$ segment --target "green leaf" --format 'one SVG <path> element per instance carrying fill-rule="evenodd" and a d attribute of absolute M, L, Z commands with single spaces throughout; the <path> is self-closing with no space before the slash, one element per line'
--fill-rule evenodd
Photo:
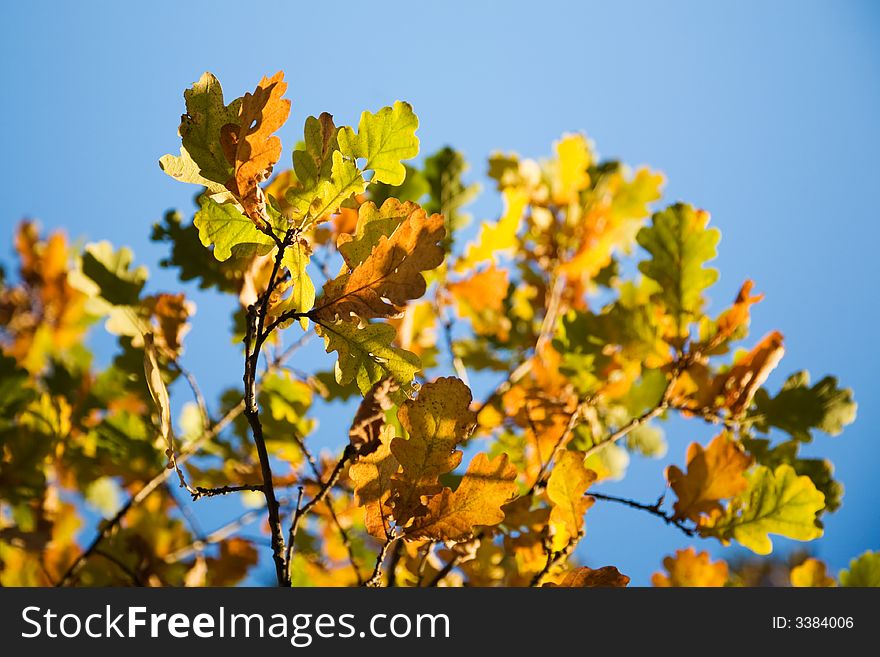
<path fill-rule="evenodd" d="M 388 198 L 394 198 L 404 202 L 408 201 L 419 202 L 429 191 L 429 185 L 421 171 L 405 163 L 405 180 L 399 185 L 393 185 L 372 181 L 369 190 L 369 197 L 377 206 L 381 206 Z"/>
<path fill-rule="evenodd" d="M 343 386 L 355 380 L 362 394 L 366 395 L 373 386 L 382 379 L 390 376 L 401 385 L 400 395 L 405 394 L 405 389 L 409 388 L 415 375 L 422 368 L 418 357 L 407 351 L 390 345 L 397 335 L 395 328 L 385 323 L 367 323 L 360 327 L 357 322 L 341 320 L 335 323 L 326 323 L 315 325 L 316 332 L 324 338 L 326 353 L 337 351 L 338 359 L 335 369 L 336 381 Z"/>
<path fill-rule="evenodd" d="M 87 244 L 80 261 L 80 271 L 89 281 L 79 287 L 85 292 L 99 296 L 113 306 L 138 305 L 141 292 L 148 277 L 148 269 L 143 266 L 132 268 L 134 256 L 132 251 L 125 246 L 115 251 L 109 241 Z M 81 279 L 77 278 L 77 283 L 84 283 Z"/>
<path fill-rule="evenodd" d="M 180 281 L 197 280 L 200 288 L 205 289 L 214 287 L 223 292 L 237 292 L 240 286 L 240 282 L 247 267 L 247 258 L 232 257 L 223 262 L 218 261 L 201 243 L 197 227 L 191 221 L 183 226 L 180 213 L 174 211 L 170 211 L 165 214 L 163 222 L 154 224 L 150 239 L 155 242 L 166 242 L 170 244 L 170 254 L 159 262 L 162 267 L 177 267 Z"/>
<path fill-rule="evenodd" d="M 797 474 L 807 476 L 812 480 L 817 489 L 825 495 L 825 507 L 822 512 L 833 512 L 839 509 L 844 492 L 844 487 L 842 483 L 834 479 L 834 467 L 830 460 L 821 458 L 799 458 L 798 453 L 802 443 L 796 440 L 788 440 L 770 448 L 770 440 L 744 437 L 742 442 L 747 451 L 754 457 L 757 463 L 773 469 L 782 464 L 787 464 L 793 467 Z"/>
<path fill-rule="evenodd" d="M 468 165 L 461 153 L 447 146 L 425 159 L 424 166 L 424 177 L 428 184 L 430 192 L 430 200 L 424 207 L 429 214 L 442 213 L 446 221 L 447 236 L 443 242 L 447 252 L 451 247 L 455 232 L 470 223 L 471 216 L 461 212 L 462 208 L 474 200 L 480 189 L 478 184 L 464 185 L 463 176 L 468 169 Z"/>
<path fill-rule="evenodd" d="M 780 465 L 774 471 L 761 465 L 746 475 L 749 484 L 747 489 L 731 501 L 727 511 L 712 526 L 701 530 L 702 534 L 716 536 L 723 541 L 734 539 L 757 554 L 769 554 L 772 550 L 771 533 L 802 541 L 811 540 L 822 536 L 823 531 L 816 521 L 816 515 L 825 505 L 824 496 L 807 476 L 799 476 L 790 465 Z"/>
<path fill-rule="evenodd" d="M 857 558 L 852 560 L 849 565 L 849 569 L 841 571 L 839 578 L 841 586 L 846 587 L 880 587 L 880 552 L 867 551 Z"/>
<path fill-rule="evenodd" d="M 856 417 L 857 405 L 853 400 L 853 391 L 848 388 L 840 389 L 836 378 L 827 376 L 810 388 L 810 374 L 804 370 L 789 377 L 775 397 L 771 397 L 765 389 L 758 390 L 754 398 L 755 407 L 751 415 L 756 418 L 754 425 L 760 431 L 767 432 L 773 427 L 780 429 L 800 441 L 809 443 L 812 439 L 812 429 L 817 429 L 833 436 L 840 434 L 845 426 L 853 422 Z"/>
<path fill-rule="evenodd" d="M 27 371 L 19 366 L 15 358 L 7 355 L 0 350 L 0 428 L 6 427 L 8 423 L 13 423 L 14 416 L 35 397 L 35 391 L 28 386 L 29 375 Z"/>
<path fill-rule="evenodd" d="M 716 281 L 718 276 L 717 270 L 703 267 L 706 262 L 716 257 L 716 249 L 721 233 L 715 228 L 707 228 L 709 214 L 685 204 L 675 204 L 653 215 L 651 225 L 643 227 L 637 235 L 637 242 L 650 253 L 653 258 L 639 263 L 639 270 L 646 276 L 659 284 L 660 290 L 654 295 L 676 319 L 678 333 L 677 337 L 684 338 L 688 333 L 688 323 L 697 319 L 703 304 L 702 292 Z"/>
<path fill-rule="evenodd" d="M 419 141 L 415 134 L 418 124 L 418 119 L 409 104 L 401 101 L 396 101 L 392 107 L 385 107 L 375 114 L 368 112 L 363 112 L 360 118 L 357 135 L 351 127 L 341 128 L 337 136 L 340 150 L 346 155 L 352 158 L 365 160 L 364 169 L 374 171 L 372 181 L 400 185 L 405 179 L 406 173 L 402 161 L 414 158 L 418 153 Z"/>
<path fill-rule="evenodd" d="M 316 221 L 320 220 L 337 211 L 345 201 L 353 195 L 362 193 L 365 189 L 366 185 L 361 172 L 353 161 L 346 159 L 339 150 L 332 153 L 332 171 L 330 179 L 320 181 L 313 193 L 303 193 L 300 189 L 292 188 L 286 193 L 287 200 L 293 205 L 294 213 Z M 306 226 L 309 222 L 303 220 L 302 227 Z"/>
<path fill-rule="evenodd" d="M 285 310 L 293 310 L 299 312 L 307 312 L 313 308 L 316 296 L 316 292 L 314 284 L 306 271 L 310 260 L 311 249 L 305 240 L 296 240 L 284 250 L 283 263 L 288 269 L 291 275 L 292 289 Z M 304 329 L 308 326 L 308 320 L 302 318 L 301 323 Z"/>
<path fill-rule="evenodd" d="M 319 180 L 330 178 L 332 167 L 332 155 L 338 148 L 337 138 L 337 129 L 330 114 L 322 113 L 319 118 L 309 116 L 306 120 L 304 130 L 304 147 L 293 152 L 293 166 L 297 179 L 304 189 L 313 189 Z"/>
<path fill-rule="evenodd" d="M 213 246 L 213 256 L 220 261 L 224 261 L 233 256 L 240 257 L 268 254 L 275 246 L 271 237 L 257 229 L 253 221 L 238 210 L 234 204 L 219 204 L 206 194 L 199 199 L 201 209 L 195 214 L 194 223 L 199 232 L 199 237 L 203 245 L 207 247 Z"/>
<path fill-rule="evenodd" d="M 237 124 L 241 102 L 240 97 L 228 105 L 224 103 L 222 88 L 218 79 L 206 71 L 192 87 L 184 92 L 186 112 L 181 118 L 179 130 L 183 146 L 181 158 L 188 158 L 197 166 L 199 177 L 218 184 L 222 187 L 232 175 L 233 167 L 226 159 L 220 141 L 220 130 L 226 124 Z M 170 175 L 177 178 L 174 172 L 188 171 L 191 178 L 192 166 L 171 155 L 167 155 L 159 161 L 164 163 L 161 167 Z M 183 182 L 196 182 L 190 179 Z"/>

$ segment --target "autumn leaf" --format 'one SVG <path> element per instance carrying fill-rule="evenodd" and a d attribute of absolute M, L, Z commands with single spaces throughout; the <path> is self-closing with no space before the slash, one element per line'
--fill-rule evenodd
<path fill-rule="evenodd" d="M 393 106 L 382 108 L 378 113 L 363 112 L 360 118 L 357 134 L 351 127 L 340 128 L 337 136 L 340 151 L 349 158 L 365 160 L 364 169 L 373 171 L 371 182 L 379 182 L 398 186 L 405 180 L 405 168 L 401 161 L 413 158 L 418 154 L 419 141 L 415 134 L 418 124 L 418 120 L 409 104 L 401 101 L 396 101 Z"/>
<path fill-rule="evenodd" d="M 391 379 L 385 379 L 376 384 L 364 397 L 355 414 L 349 433 L 349 442 L 358 455 L 365 456 L 375 451 L 380 445 L 381 432 L 386 425 L 386 412 L 393 407 L 392 393 L 396 391 L 399 386 Z"/>
<path fill-rule="evenodd" d="M 733 367 L 724 375 L 722 380 L 721 391 L 725 398 L 724 407 L 728 409 L 733 417 L 738 417 L 748 409 L 756 392 L 776 367 L 784 355 L 783 336 L 777 330 L 767 335 L 749 352 L 735 361 Z"/>
<path fill-rule="evenodd" d="M 316 295 L 315 286 L 307 271 L 307 267 L 309 263 L 311 254 L 311 248 L 308 242 L 302 238 L 297 238 L 285 249 L 282 262 L 290 273 L 290 282 L 292 289 L 287 301 L 282 310 L 304 313 L 309 311 L 314 306 Z M 308 320 L 304 318 L 301 321 L 303 328 L 307 327 Z"/>
<path fill-rule="evenodd" d="M 584 455 L 581 451 L 564 450 L 559 455 L 547 481 L 547 495 L 553 505 L 550 516 L 550 525 L 553 529 L 552 540 L 552 549 L 559 552 L 580 536 L 584 522 L 583 516 L 593 503 L 595 499 L 584 495 L 588 488 L 596 480 L 597 474 L 584 466 Z"/>
<path fill-rule="evenodd" d="M 823 562 L 814 558 L 808 558 L 800 564 L 792 568 L 790 575 L 791 585 L 797 588 L 815 588 L 834 587 L 838 584 L 833 577 L 829 575 L 827 565 Z"/>
<path fill-rule="evenodd" d="M 702 535 L 715 536 L 724 542 L 734 539 L 757 554 L 769 554 L 772 550 L 771 533 L 778 534 L 792 539 L 806 541 L 820 537 L 824 532 L 816 522 L 816 515 L 824 506 L 824 496 L 807 476 L 798 476 L 790 465 L 780 465 L 774 471 L 761 465 L 746 475 L 748 484 L 746 489 L 731 501 L 726 511 L 712 519 L 701 531 Z"/>
<path fill-rule="evenodd" d="M 293 205 L 295 213 L 301 216 L 300 228 L 306 229 L 313 223 L 325 221 L 333 214 L 337 212 L 345 201 L 353 196 L 364 192 L 366 184 L 361 171 L 353 161 L 344 157 L 340 151 L 334 150 L 331 157 L 331 172 L 329 178 L 322 178 L 314 189 L 314 194 L 304 194 L 293 188 L 286 192 L 286 198 Z"/>
<path fill-rule="evenodd" d="M 317 321 L 331 321 L 336 318 L 347 319 L 351 313 L 365 320 L 395 315 L 406 302 L 422 296 L 427 288 L 421 272 L 435 268 L 443 262 L 444 253 L 439 244 L 445 233 L 442 216 L 436 214 L 429 216 L 421 209 L 410 214 L 389 237 L 381 236 L 371 254 L 349 273 L 345 273 L 325 284 L 322 296 L 312 314 Z"/>
<path fill-rule="evenodd" d="M 221 84 L 213 74 L 206 72 L 192 87 L 184 92 L 186 112 L 181 118 L 179 131 L 182 141 L 181 156 L 165 155 L 160 160 L 160 166 L 169 175 L 184 182 L 205 185 L 212 193 L 222 190 L 233 171 L 233 167 L 227 160 L 221 144 L 221 129 L 227 125 L 238 125 L 242 101 L 241 97 L 225 105 Z"/>
<path fill-rule="evenodd" d="M 508 299 L 509 279 L 509 272 L 493 264 L 484 270 L 473 273 L 469 278 L 447 284 L 447 289 L 455 301 L 459 316 L 469 319 L 475 333 L 482 335 L 494 335 L 503 341 L 508 338 L 510 326 L 510 320 L 502 315 L 504 308 L 504 301 Z"/>
<path fill-rule="evenodd" d="M 145 308 L 157 325 L 154 335 L 156 346 L 166 349 L 172 355 L 177 355 L 182 351 L 182 339 L 189 331 L 191 327 L 188 321 L 195 313 L 195 304 L 187 299 L 183 293 L 177 294 L 162 293 L 145 299 Z"/>
<path fill-rule="evenodd" d="M 512 250 L 517 244 L 517 234 L 529 200 L 529 194 L 525 190 L 510 188 L 503 191 L 504 197 L 505 209 L 504 213 L 497 223 L 484 223 L 476 242 L 469 245 L 465 257 L 459 261 L 456 267 L 457 271 L 467 271 L 479 264 L 486 261 L 495 259 L 497 255 Z"/>
<path fill-rule="evenodd" d="M 687 450 L 687 473 L 682 472 L 677 466 L 669 466 L 666 471 L 666 476 L 670 486 L 678 497 L 674 507 L 676 517 L 699 521 L 701 515 L 722 509 L 720 501 L 734 496 L 745 490 L 748 484 L 744 474 L 753 461 L 725 432 L 713 439 L 705 449 L 698 443 L 692 443 Z"/>
<path fill-rule="evenodd" d="M 392 489 L 394 493 L 394 518 L 398 525 L 405 526 L 412 518 L 423 515 L 427 510 L 421 499 L 442 492 L 439 477 L 455 469 L 461 461 L 462 452 L 455 448 L 468 438 L 476 422 L 475 414 L 469 409 L 472 398 L 469 388 L 459 378 L 441 378 L 422 387 L 416 399 L 405 401 L 398 412 L 398 418 L 409 438 L 397 437 L 391 442 L 391 451 L 401 465 L 401 472 L 392 478 Z"/>
<path fill-rule="evenodd" d="M 544 583 L 544 587 L 591 588 L 595 587 L 604 588 L 624 588 L 631 582 L 629 577 L 620 573 L 616 567 L 607 566 L 597 569 L 593 569 L 586 567 L 582 567 L 569 571 L 562 576 L 558 583 Z"/>
<path fill-rule="evenodd" d="M 390 426 L 385 425 L 378 433 L 378 446 L 368 454 L 359 456 L 355 462 L 350 465 L 348 474 L 354 486 L 355 502 L 359 507 L 365 507 L 365 523 L 368 534 L 385 541 L 391 530 L 391 510 L 387 505 L 391 495 L 392 477 L 399 469 L 399 464 L 390 449 L 391 440 L 393 433 Z"/>
<path fill-rule="evenodd" d="M 554 173 L 551 186 L 553 202 L 559 205 L 564 205 L 578 201 L 578 193 L 591 184 L 588 169 L 592 163 L 593 156 L 586 138 L 583 134 L 567 134 L 554 144 L 556 155 Z"/>
<path fill-rule="evenodd" d="M 841 572 L 839 577 L 841 586 L 846 587 L 880 587 L 880 552 L 867 551 L 858 557 L 850 561 L 849 568 Z"/>
<path fill-rule="evenodd" d="M 430 498 L 427 504 L 427 513 L 415 519 L 412 525 L 405 530 L 408 538 L 428 538 L 447 541 L 463 541 L 472 535 L 476 527 L 496 525 L 504 519 L 504 513 L 501 508 L 516 492 L 516 469 L 508 463 L 508 455 L 502 454 L 491 460 L 484 454 L 480 453 L 473 458 L 457 489 L 444 488 L 441 493 Z"/>
<path fill-rule="evenodd" d="M 361 204 L 358 210 L 358 219 L 354 235 L 343 233 L 338 238 L 337 247 L 349 268 L 353 269 L 359 266 L 367 259 L 382 237 L 390 237 L 404 221 L 418 212 L 425 213 L 416 203 L 410 202 L 402 203 L 394 198 L 388 198 L 379 208 L 371 200 Z"/>
<path fill-rule="evenodd" d="M 337 383 L 344 385 L 355 381 L 362 394 L 367 394 L 374 384 L 385 378 L 391 376 L 403 389 L 408 389 L 415 375 L 421 368 L 420 360 L 414 354 L 390 345 L 397 335 L 395 329 L 387 324 L 377 323 L 360 325 L 356 322 L 341 320 L 337 322 L 327 322 L 316 325 L 315 330 L 325 341 L 325 349 L 327 353 L 335 351 L 339 354 L 335 369 L 335 378 Z"/>
<path fill-rule="evenodd" d="M 720 314 L 712 328 L 712 334 L 703 339 L 697 346 L 698 350 L 705 352 L 714 350 L 726 342 L 739 336 L 748 325 L 750 320 L 750 307 L 763 300 L 764 294 L 754 295 L 750 294 L 755 284 L 752 280 L 747 280 L 743 284 L 732 306 Z"/>
<path fill-rule="evenodd" d="M 144 369 L 147 385 L 159 416 L 160 424 L 160 435 L 165 443 L 169 459 L 173 458 L 173 437 L 171 431 L 171 411 L 170 398 L 162 374 L 152 334 L 148 333 L 143 336 L 144 346 Z"/>
<path fill-rule="evenodd" d="M 664 558 L 663 563 L 666 573 L 658 572 L 653 574 L 651 580 L 654 587 L 723 587 L 728 581 L 728 566 L 725 561 L 719 560 L 713 563 L 708 552 L 697 553 L 693 546 L 675 551 L 675 555 Z"/>
<path fill-rule="evenodd" d="M 717 280 L 718 270 L 703 267 L 705 263 L 716 256 L 716 247 L 720 239 L 720 232 L 714 228 L 707 228 L 709 214 L 685 204 L 675 204 L 653 215 L 652 223 L 638 231 L 637 242 L 653 256 L 648 260 L 639 263 L 639 270 L 646 276 L 659 284 L 660 290 L 655 296 L 676 319 L 676 339 L 686 338 L 688 324 L 698 317 L 703 304 L 702 292 Z"/>
<path fill-rule="evenodd" d="M 288 86 L 283 80 L 285 74 L 280 71 L 271 78 L 263 77 L 253 93 L 246 93 L 241 101 L 238 120 L 222 125 L 220 139 L 227 162 L 233 167 L 233 175 L 224 182 L 226 188 L 236 196 L 244 208 L 245 214 L 259 226 L 267 226 L 266 200 L 260 184 L 267 180 L 280 157 L 282 145 L 279 137 L 273 135 L 286 121 L 290 111 L 291 101 L 282 98 Z"/>

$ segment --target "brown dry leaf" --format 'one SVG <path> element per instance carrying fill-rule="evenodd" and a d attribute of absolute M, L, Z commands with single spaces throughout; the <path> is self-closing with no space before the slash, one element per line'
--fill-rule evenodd
<path fill-rule="evenodd" d="M 391 478 L 399 469 L 399 463 L 390 450 L 392 431 L 387 425 L 379 434 L 379 444 L 376 450 L 368 455 L 359 457 L 349 468 L 348 474 L 353 484 L 356 504 L 365 507 L 365 523 L 367 531 L 373 536 L 382 540 L 386 540 L 391 531 L 390 520 L 390 510 L 387 505 L 391 492 Z"/>
<path fill-rule="evenodd" d="M 401 472 L 392 478 L 392 486 L 394 494 L 394 519 L 400 526 L 406 525 L 412 518 L 425 514 L 426 509 L 421 497 L 439 494 L 442 488 L 438 477 L 455 469 L 461 461 L 462 452 L 455 447 L 468 438 L 476 422 L 475 414 L 470 410 L 472 395 L 468 387 L 459 379 L 452 377 L 438 379 L 422 387 L 416 400 L 405 401 L 398 413 L 398 419 L 409 435 L 408 439 L 397 437 L 391 442 L 391 450 L 401 466 Z"/>
<path fill-rule="evenodd" d="M 543 587 L 561 587 L 584 588 L 592 587 L 613 588 L 619 588 L 626 587 L 630 581 L 629 577 L 620 573 L 616 567 L 608 566 L 597 569 L 593 569 L 586 567 L 581 567 L 566 573 L 558 583 L 545 583 Z"/>
<path fill-rule="evenodd" d="M 350 273 L 345 273 L 325 284 L 323 294 L 312 314 L 317 320 L 333 321 L 338 317 L 345 319 L 352 313 L 365 320 L 392 316 L 398 314 L 404 304 L 423 295 L 426 289 L 426 281 L 420 272 L 436 268 L 443 262 L 444 252 L 440 244 L 445 234 L 443 215 L 436 214 L 429 216 L 421 208 L 409 215 L 389 237 L 382 236 L 368 257 Z"/>
<path fill-rule="evenodd" d="M 776 330 L 767 335 L 747 354 L 738 360 L 724 377 L 721 388 L 725 398 L 724 407 L 728 409 L 733 417 L 737 417 L 747 410 L 755 393 L 765 381 L 778 364 L 784 355 L 783 338 L 782 334 Z"/>
<path fill-rule="evenodd" d="M 462 541 L 473 535 L 475 527 L 496 525 L 505 519 L 502 507 L 512 498 L 517 488 L 515 467 L 509 464 L 507 454 L 502 454 L 490 461 L 486 454 L 481 453 L 474 456 L 456 491 L 446 488 L 428 501 L 426 515 L 415 519 L 413 525 L 406 530 L 407 536 L 415 538 L 424 537 L 448 541 Z"/>
<path fill-rule="evenodd" d="M 677 466 L 669 466 L 666 470 L 666 478 L 678 497 L 674 507 L 676 517 L 699 521 L 700 514 L 709 514 L 716 510 L 721 510 L 720 500 L 732 497 L 745 490 L 748 484 L 744 474 L 753 461 L 752 457 L 744 453 L 738 444 L 728 436 L 726 432 L 715 437 L 705 449 L 698 443 L 692 443 L 687 450 L 687 474 L 683 473 Z"/>
<path fill-rule="evenodd" d="M 282 98 L 288 86 L 283 80 L 284 72 L 280 71 L 271 78 L 263 78 L 253 93 L 246 93 L 242 99 L 239 117 L 240 125 L 231 123 L 222 127 L 220 139 L 227 160 L 234 168 L 234 175 L 225 185 L 239 200 L 247 214 L 259 227 L 266 224 L 265 196 L 260 184 L 268 179 L 275 164 L 280 158 L 282 146 L 279 138 L 273 134 L 286 122 L 290 111 L 291 101 Z"/>
<path fill-rule="evenodd" d="M 165 349 L 175 356 L 181 352 L 183 338 L 191 328 L 188 321 L 195 311 L 195 306 L 192 302 L 188 301 L 183 293 L 177 294 L 161 293 L 143 300 L 157 326 L 157 330 L 154 335 L 157 346 Z"/>
<path fill-rule="evenodd" d="M 381 433 L 386 424 L 386 412 L 395 405 L 390 395 L 398 389 L 397 383 L 392 379 L 384 379 L 375 385 L 363 399 L 354 417 L 349 433 L 350 444 L 355 448 L 357 454 L 365 456 L 375 452 L 381 444 Z"/>
<path fill-rule="evenodd" d="M 558 457 L 547 482 L 547 495 L 553 505 L 549 520 L 553 531 L 553 550 L 558 551 L 563 549 L 581 534 L 584 521 L 583 516 L 594 502 L 594 498 L 585 496 L 587 490 L 597 477 L 596 473 L 584 466 L 584 452 L 565 449 Z"/>
<path fill-rule="evenodd" d="M 726 584 L 728 577 L 728 564 L 722 560 L 712 563 L 708 552 L 698 552 L 692 547 L 675 551 L 675 555 L 664 558 L 663 563 L 666 573 L 658 572 L 652 575 L 652 584 L 656 587 L 722 587 Z"/>

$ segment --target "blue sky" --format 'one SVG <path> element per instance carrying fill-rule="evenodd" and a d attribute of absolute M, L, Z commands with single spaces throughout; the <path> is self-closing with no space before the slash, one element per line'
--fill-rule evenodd
<path fill-rule="evenodd" d="M 769 384 L 776 387 L 787 373 L 807 367 L 816 378 L 831 372 L 854 389 L 860 406 L 858 422 L 838 438 L 820 437 L 808 452 L 830 456 L 848 490 L 841 511 L 828 518 L 826 537 L 811 546 L 837 570 L 862 550 L 880 548 L 878 461 L 877 308 L 874 289 L 879 275 L 877 190 L 880 168 L 880 8 L 868 2 L 587 2 L 493 3 L 474 1 L 436 3 L 386 2 L 377 5 L 276 2 L 18 3 L 6 7 L 0 30 L 0 106 L 6 155 L 0 163 L 4 190 L 0 258 L 9 261 L 12 225 L 25 215 L 39 218 L 46 227 L 64 226 L 75 237 L 132 245 L 140 263 L 150 265 L 152 289 L 176 290 L 176 274 L 157 268 L 164 249 L 148 241 L 149 227 L 170 206 L 190 212 L 193 192 L 160 173 L 157 157 L 176 150 L 183 91 L 206 69 L 217 74 L 231 98 L 251 88 L 261 76 L 284 68 L 294 109 L 281 138 L 293 144 L 307 115 L 331 111 L 339 124 L 355 122 L 359 113 L 405 98 L 420 115 L 423 153 L 450 143 L 467 154 L 475 181 L 484 178 L 486 156 L 496 148 L 540 157 L 564 131 L 584 130 L 596 141 L 601 155 L 654 166 L 668 175 L 667 200 L 686 200 L 709 210 L 723 234 L 717 265 L 722 275 L 712 294 L 715 309 L 731 300 L 742 280 L 753 277 L 766 299 L 754 312 L 753 337 L 778 327 L 786 336 L 787 356 Z M 588 514 L 588 536 L 580 553 L 592 565 L 614 564 L 644 585 L 664 554 L 687 544 L 687 539 L 646 514 L 598 504 Z M 240 380 L 238 352 L 213 327 L 229 325 L 229 302 L 194 292 L 199 309 L 185 359 L 213 393 Z M 650 500 L 662 489 L 661 464 L 634 457 L 627 480 L 604 491 Z M 712 428 L 677 423 L 670 428 L 668 461 L 682 462 L 687 443 L 710 438 Z M 489 193 L 472 207 L 476 220 L 498 216 L 499 199 Z M 208 502 L 198 510 L 209 528 L 231 509 Z M 332 444 L 343 425 L 323 424 L 322 439 Z M 717 554 L 732 554 L 707 540 L 699 545 Z M 785 550 L 797 544 L 776 541 Z"/>

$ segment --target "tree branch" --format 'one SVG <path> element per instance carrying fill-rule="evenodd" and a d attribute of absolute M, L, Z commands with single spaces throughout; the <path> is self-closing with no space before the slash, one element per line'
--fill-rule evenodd
<path fill-rule="evenodd" d="M 663 496 L 653 505 L 644 504 L 633 500 L 594 492 L 589 492 L 586 494 L 599 500 L 614 502 L 639 510 L 645 511 L 663 520 L 667 524 L 677 528 L 689 537 L 693 537 L 697 535 L 697 531 L 693 528 L 689 527 L 680 519 L 676 518 L 673 514 L 665 512 L 660 508 L 663 501 Z"/>

